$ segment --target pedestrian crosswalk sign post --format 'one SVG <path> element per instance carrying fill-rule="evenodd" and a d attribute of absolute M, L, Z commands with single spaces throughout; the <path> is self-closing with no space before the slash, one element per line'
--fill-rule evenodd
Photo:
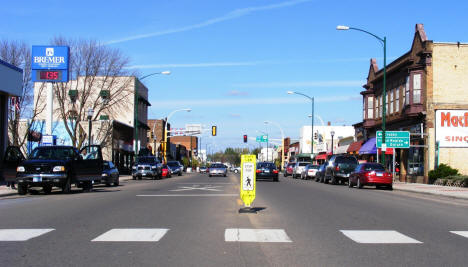
<path fill-rule="evenodd" d="M 241 173 L 240 196 L 246 207 L 250 207 L 251 204 L 255 198 L 256 194 L 256 155 L 241 155 Z"/>

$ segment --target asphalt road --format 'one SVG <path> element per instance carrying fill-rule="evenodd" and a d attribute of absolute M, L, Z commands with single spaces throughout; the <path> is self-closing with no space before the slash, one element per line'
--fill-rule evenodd
<path fill-rule="evenodd" d="M 254 206 L 259 210 L 257 214 L 237 213 L 242 206 L 238 196 L 239 176 L 231 174 L 226 177 L 209 177 L 205 175 L 193 174 L 161 180 L 128 181 L 115 188 L 99 187 L 92 192 L 63 195 L 59 192 L 46 196 L 41 194 L 13 199 L 0 199 L 0 240 L 36 236 L 25 241 L 0 241 L 0 266 L 468 266 L 468 238 L 449 231 L 468 231 L 468 201 L 450 199 L 399 192 L 370 189 L 355 189 L 281 177 L 280 182 L 257 182 L 257 195 Z M 12 229 L 34 229 L 27 232 Z M 372 232 L 342 232 L 359 230 Z"/>

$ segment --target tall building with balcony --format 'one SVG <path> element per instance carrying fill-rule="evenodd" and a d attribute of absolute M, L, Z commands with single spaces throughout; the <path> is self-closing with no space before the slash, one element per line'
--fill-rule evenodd
<path fill-rule="evenodd" d="M 428 182 L 428 171 L 438 167 L 441 162 L 458 169 L 463 173 L 468 174 L 468 166 L 465 161 L 468 156 L 468 122 L 457 123 L 458 129 L 448 122 L 447 117 L 451 109 L 453 114 L 463 114 L 468 108 L 468 44 L 441 42 L 435 42 L 427 38 L 426 33 L 422 24 L 416 24 L 414 35 L 410 50 L 387 65 L 386 95 L 383 95 L 383 68 L 379 68 L 375 59 L 371 59 L 366 83 L 362 92 L 363 100 L 362 112 L 363 116 L 363 121 L 355 125 L 358 140 L 371 140 L 382 127 L 383 109 L 383 100 L 386 99 L 386 131 L 409 131 L 411 134 L 410 149 L 395 149 L 396 160 L 400 167 L 400 181 Z M 466 137 L 467 141 L 449 144 L 443 143 L 445 139 Z M 456 137 L 441 133 L 452 130 L 459 131 Z M 392 155 L 388 155 L 387 163 L 392 161 Z M 445 113 L 445 125 L 442 117 Z M 388 154 L 394 153 L 388 150 Z"/>

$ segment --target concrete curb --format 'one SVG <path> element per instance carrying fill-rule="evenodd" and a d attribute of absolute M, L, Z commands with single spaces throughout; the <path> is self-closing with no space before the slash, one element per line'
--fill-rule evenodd
<path fill-rule="evenodd" d="M 468 200 L 468 194 L 464 195 L 457 195 L 451 194 L 444 192 L 432 191 L 416 189 L 412 188 L 408 188 L 400 187 L 396 184 L 394 184 L 393 188 L 394 190 L 410 192 L 424 194 L 432 195 L 443 196 L 458 199 Z"/>

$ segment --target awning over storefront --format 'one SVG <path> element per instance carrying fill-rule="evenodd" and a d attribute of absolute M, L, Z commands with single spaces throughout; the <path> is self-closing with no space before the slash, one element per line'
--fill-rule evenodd
<path fill-rule="evenodd" d="M 376 154 L 377 152 L 376 143 L 376 139 L 375 137 L 367 140 L 361 147 L 359 151 L 359 154 L 361 155 L 372 154 Z"/>
<path fill-rule="evenodd" d="M 325 152 L 318 154 L 315 158 L 315 160 L 326 160 L 328 155 L 331 155 L 331 152 L 326 153 Z"/>
<path fill-rule="evenodd" d="M 339 146 L 334 152 L 334 154 L 346 154 L 348 149 L 350 146 L 350 144 L 342 146 Z"/>
<path fill-rule="evenodd" d="M 363 141 L 356 141 L 358 142 L 354 142 L 350 144 L 346 152 L 352 154 L 358 154 L 361 147 L 363 143 Z"/>
<path fill-rule="evenodd" d="M 385 152 L 386 155 L 393 155 L 393 148 L 387 148 Z M 378 153 L 381 154 L 381 150 L 382 149 L 378 148 Z"/>

